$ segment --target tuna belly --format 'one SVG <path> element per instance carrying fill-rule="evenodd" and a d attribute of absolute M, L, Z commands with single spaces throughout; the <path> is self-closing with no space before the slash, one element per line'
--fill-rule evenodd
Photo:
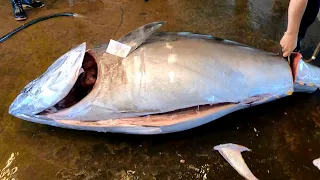
<path fill-rule="evenodd" d="M 124 118 L 109 120 L 90 121 L 64 120 L 55 120 L 56 125 L 73 129 L 94 131 L 103 132 L 125 133 L 132 134 L 161 134 L 177 132 L 186 130 L 194 128 L 210 122 L 233 112 L 256 105 L 268 102 L 277 99 L 266 95 L 261 95 L 263 96 L 247 98 L 249 100 L 245 103 L 224 103 L 212 105 L 206 105 L 187 108 L 170 112 L 158 114 L 137 117 L 129 118 Z"/>
<path fill-rule="evenodd" d="M 238 103 L 223 103 L 212 105 L 206 105 L 187 108 L 170 112 L 158 114 L 143 116 L 129 118 L 111 119 L 103 119 L 95 121 L 67 120 L 60 119 L 56 120 L 48 118 L 42 115 L 31 117 L 24 115 L 18 117 L 32 122 L 70 129 L 91 131 L 133 134 L 164 134 L 182 131 L 194 128 L 210 122 L 233 112 L 256 105 L 268 102 L 277 99 L 268 95 L 259 96 L 248 98 L 246 102 Z"/>

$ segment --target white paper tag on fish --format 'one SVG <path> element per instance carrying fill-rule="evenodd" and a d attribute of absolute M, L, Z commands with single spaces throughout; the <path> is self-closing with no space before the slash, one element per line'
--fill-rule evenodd
<path fill-rule="evenodd" d="M 125 58 L 129 53 L 131 49 L 131 47 L 121 43 L 113 40 L 111 39 L 110 41 L 107 49 L 106 52 L 119 57 Z"/>

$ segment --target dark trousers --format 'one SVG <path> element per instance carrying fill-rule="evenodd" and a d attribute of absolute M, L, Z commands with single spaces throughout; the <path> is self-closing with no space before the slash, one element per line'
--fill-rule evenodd
<path fill-rule="evenodd" d="M 300 24 L 299 33 L 298 35 L 299 39 L 303 39 L 305 36 L 310 25 L 314 22 L 317 17 L 318 11 L 319 13 L 320 4 L 320 0 L 308 0 L 308 3 L 305 11 Z"/>

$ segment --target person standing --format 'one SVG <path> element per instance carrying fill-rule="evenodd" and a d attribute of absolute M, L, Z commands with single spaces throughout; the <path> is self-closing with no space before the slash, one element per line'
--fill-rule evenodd
<path fill-rule="evenodd" d="M 320 0 L 290 0 L 288 12 L 288 20 L 287 29 L 280 42 L 281 48 L 282 46 L 283 57 L 287 57 L 293 52 L 298 52 L 300 51 L 301 41 L 305 36 L 309 27 L 316 19 L 319 11 L 320 5 Z"/>
<path fill-rule="evenodd" d="M 11 0 L 11 2 L 13 10 L 14 18 L 19 21 L 28 19 L 27 18 L 27 15 L 23 8 L 41 8 L 45 6 L 46 5 L 42 2 L 38 0 Z"/>

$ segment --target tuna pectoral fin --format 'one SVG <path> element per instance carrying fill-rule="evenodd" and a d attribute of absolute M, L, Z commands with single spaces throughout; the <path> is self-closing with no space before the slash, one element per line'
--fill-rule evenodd
<path fill-rule="evenodd" d="M 118 42 L 119 42 L 126 45 L 131 47 L 130 53 L 131 52 L 132 52 L 137 48 L 143 43 L 144 43 L 146 39 L 147 39 L 161 27 L 164 23 L 165 22 L 152 22 L 154 23 L 147 24 L 138 28 L 133 31 L 132 31 L 119 39 Z"/>
<path fill-rule="evenodd" d="M 246 147 L 240 145 L 229 143 L 228 144 L 224 144 L 215 146 L 214 149 L 215 150 L 219 151 L 219 152 L 228 162 L 239 174 L 248 180 L 258 180 L 252 173 L 246 164 L 242 157 L 241 152 L 248 151 L 252 151 Z"/>

